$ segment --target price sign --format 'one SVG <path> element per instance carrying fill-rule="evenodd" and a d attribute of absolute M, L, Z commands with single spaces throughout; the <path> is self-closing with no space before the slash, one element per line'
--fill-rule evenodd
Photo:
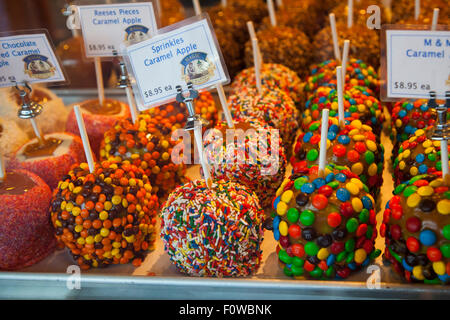
<path fill-rule="evenodd" d="M 409 98 L 413 99 L 424 98 L 429 98 L 431 91 L 436 91 L 438 98 L 445 98 L 445 91 L 450 90 L 450 31 L 406 30 L 386 30 L 386 98 Z"/>
<path fill-rule="evenodd" d="M 209 88 L 219 84 L 229 83 L 229 76 L 207 14 L 206 13 L 160 30 L 160 34 L 150 39 L 128 47 L 126 61 L 133 77 L 132 82 L 139 110 L 143 110 L 163 104 L 175 99 L 176 93 L 176 86 L 192 82 L 195 89 Z"/>
<path fill-rule="evenodd" d="M 56 57 L 53 49 L 45 33 L 35 33 L 33 34 L 25 34 L 10 36 L 0 37 L 0 87 L 9 87 L 25 81 L 29 83 L 57 82 L 61 82 L 65 81 L 64 74 Z"/>
<path fill-rule="evenodd" d="M 120 48 L 122 44 L 136 43 L 149 38 L 156 32 L 157 28 L 153 5 L 150 1 L 141 3 L 129 3 L 105 5 L 88 5 L 75 7 L 75 11 L 79 13 L 79 23 L 82 30 L 86 51 L 87 57 L 100 57 L 113 56 L 113 50 L 120 52 Z"/>

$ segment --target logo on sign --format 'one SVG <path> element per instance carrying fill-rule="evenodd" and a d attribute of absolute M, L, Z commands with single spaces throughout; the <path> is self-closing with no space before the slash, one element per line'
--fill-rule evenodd
<path fill-rule="evenodd" d="M 126 34 L 125 35 L 125 41 L 127 41 L 133 44 L 143 41 L 149 38 L 148 34 L 149 28 L 146 27 L 142 25 L 134 25 L 127 27 L 125 30 Z"/>
<path fill-rule="evenodd" d="M 24 62 L 24 71 L 28 76 L 32 78 L 43 79 L 47 79 L 53 76 L 55 73 L 56 68 L 53 66 L 46 56 L 37 54 L 27 55 L 23 60 Z"/>
<path fill-rule="evenodd" d="M 195 52 L 190 54 L 183 58 L 181 62 L 182 66 L 182 77 L 185 82 L 191 82 L 195 85 L 200 85 L 207 82 L 214 74 L 215 66 L 209 60 L 206 53 L 200 52 Z"/>

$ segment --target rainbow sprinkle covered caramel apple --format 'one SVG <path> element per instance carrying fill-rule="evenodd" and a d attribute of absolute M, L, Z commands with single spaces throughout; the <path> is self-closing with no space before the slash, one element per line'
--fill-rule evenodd
<path fill-rule="evenodd" d="M 94 153 L 98 156 L 99 152 L 100 144 L 103 139 L 104 133 L 112 127 L 118 120 L 130 118 L 131 116 L 128 105 L 120 101 L 107 98 L 101 106 L 98 99 L 88 100 L 76 105 L 80 105 L 83 110 L 83 117 L 91 146 Z M 69 115 L 66 126 L 66 131 L 76 135 L 80 135 L 77 124 L 74 111 L 72 110 Z"/>
<path fill-rule="evenodd" d="M 280 136 L 276 134 L 278 138 L 274 141 L 275 131 L 268 126 L 255 121 L 251 122 L 237 121 L 234 125 L 233 137 L 232 143 L 228 143 L 227 138 L 227 126 L 223 123 L 218 125 L 212 130 L 208 131 L 204 139 L 206 155 L 211 168 L 211 174 L 213 179 L 220 180 L 230 180 L 244 185 L 255 192 L 259 199 L 260 203 L 263 208 L 270 207 L 271 203 L 276 191 L 284 179 L 285 174 L 286 158 L 283 145 Z"/>
<path fill-rule="evenodd" d="M 273 227 L 274 238 L 279 242 L 277 249 L 279 261 L 286 275 L 297 278 L 328 279 L 345 279 L 353 272 L 359 270 L 380 254 L 380 250 L 374 248 L 375 239 L 377 235 L 376 224 L 375 203 L 367 188 L 356 175 L 347 170 L 338 171 L 339 167 L 328 165 L 325 169 L 323 178 L 318 176 L 318 167 L 307 168 L 303 173 L 295 174 L 285 180 L 279 189 L 273 203 L 274 212 Z"/>
<path fill-rule="evenodd" d="M 59 183 L 53 195 L 51 206 L 51 221 L 55 229 L 56 237 L 69 249 L 72 256 L 82 269 L 87 269 L 91 267 L 105 267 L 111 264 L 124 264 L 132 262 L 134 266 L 139 266 L 145 257 L 148 250 L 152 250 L 156 236 L 156 212 L 159 204 L 156 196 L 151 194 L 151 186 L 147 177 L 142 170 L 126 161 L 119 163 L 105 161 L 95 164 L 94 172 L 90 173 L 88 165 L 83 163 L 73 168 Z"/>
<path fill-rule="evenodd" d="M 43 141 L 35 138 L 22 145 L 15 153 L 8 165 L 9 168 L 24 169 L 31 171 L 41 177 L 49 186 L 52 189 L 56 188 L 60 179 L 70 170 L 73 165 L 85 161 L 82 142 L 79 137 L 69 133 L 61 132 L 46 134 Z"/>
<path fill-rule="evenodd" d="M 262 222 L 264 213 L 255 194 L 246 187 L 231 181 L 215 181 L 209 189 L 204 180 L 195 180 L 179 186 L 170 194 L 161 211 L 161 237 L 163 241 L 165 250 L 169 255 L 171 260 L 180 272 L 192 276 L 235 277 L 248 276 L 256 272 L 261 262 L 261 243 L 263 235 Z"/>
<path fill-rule="evenodd" d="M 384 258 L 391 262 L 394 270 L 409 282 L 423 282 L 428 284 L 441 283 L 450 284 L 450 189 L 443 179 L 434 175 L 418 175 L 410 180 L 397 186 L 394 191 L 394 195 L 386 206 L 380 231 L 381 236 L 385 237 L 386 247 L 384 254 Z"/>
<path fill-rule="evenodd" d="M 377 137 L 369 126 L 362 124 L 360 120 L 355 120 L 341 128 L 338 125 L 338 119 L 331 117 L 329 120 L 329 125 L 327 137 L 327 147 L 326 162 L 350 168 L 351 172 L 357 176 L 367 185 L 374 196 L 377 196 L 383 181 L 382 177 L 384 153 L 384 147 L 377 142 Z M 294 173 L 300 172 L 314 164 L 318 164 L 319 160 L 319 155 L 321 134 L 320 130 L 321 124 L 321 120 L 311 123 L 305 132 L 301 132 L 293 146 L 293 155 L 291 158 Z"/>
<path fill-rule="evenodd" d="M 52 194 L 50 189 L 41 178 L 31 172 L 24 170 L 12 170 L 6 172 L 5 177 L 0 180 L 0 270 L 14 270 L 23 268 L 36 263 L 43 259 L 53 252 L 56 246 L 55 240 L 48 210 Z"/>

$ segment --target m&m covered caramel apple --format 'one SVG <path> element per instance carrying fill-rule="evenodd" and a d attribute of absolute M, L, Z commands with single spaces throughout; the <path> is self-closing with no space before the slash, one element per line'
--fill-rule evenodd
<path fill-rule="evenodd" d="M 347 85 L 344 90 L 344 101 L 345 118 L 351 119 L 358 119 L 364 124 L 370 125 L 378 136 L 381 132 L 384 121 L 384 115 L 382 106 L 379 100 L 375 98 L 373 92 L 369 89 L 364 87 Z M 310 97 L 306 103 L 303 115 L 302 129 L 306 130 L 310 123 L 320 119 L 322 111 L 324 108 L 330 109 L 330 116 L 338 116 L 338 94 L 334 85 L 319 87 Z"/>
<path fill-rule="evenodd" d="M 109 129 L 120 119 L 126 119 L 131 117 L 129 107 L 124 103 L 120 101 L 107 98 L 101 106 L 98 99 L 94 99 L 85 101 L 79 104 L 83 111 L 83 118 L 88 135 L 90 144 L 94 153 L 98 156 L 101 140 L 102 142 L 104 133 Z M 66 127 L 66 131 L 78 135 L 80 135 L 73 109 L 68 116 Z"/>
<path fill-rule="evenodd" d="M 302 83 L 300 78 L 296 73 L 296 72 L 280 64 L 270 63 L 266 63 L 261 66 L 260 74 L 261 80 L 261 85 L 264 86 L 270 90 L 283 90 L 291 97 L 299 109 L 302 102 Z M 257 89 L 254 67 L 251 67 L 243 70 L 235 77 L 231 85 L 233 93 L 238 94 L 244 88 Z"/>
<path fill-rule="evenodd" d="M 91 267 L 105 267 L 111 264 L 124 264 L 132 262 L 134 266 L 139 266 L 145 257 L 146 253 L 153 248 L 156 235 L 156 211 L 158 207 L 158 201 L 155 195 L 151 194 L 151 186 L 143 170 L 126 161 L 119 163 L 105 161 L 95 164 L 95 170 L 91 174 L 87 164 L 83 163 L 75 167 L 59 182 L 58 187 L 54 192 L 51 207 L 51 221 L 55 229 L 56 237 L 69 249 L 72 256 L 82 269 L 87 269 Z"/>
<path fill-rule="evenodd" d="M 231 181 L 215 181 L 209 190 L 204 180 L 195 180 L 179 186 L 170 194 L 161 211 L 161 237 L 163 241 L 165 250 L 169 255 L 171 260 L 180 272 L 192 276 L 234 277 L 243 276 L 248 276 L 256 272 L 261 262 L 261 243 L 263 235 L 262 222 L 264 213 L 255 194 L 246 187 Z"/>
<path fill-rule="evenodd" d="M 28 136 L 15 122 L 7 120 L 0 118 L 0 149 L 7 162 L 11 156 L 12 157 L 15 151 L 29 140 Z"/>
<path fill-rule="evenodd" d="M 68 112 L 61 98 L 57 97 L 52 91 L 40 86 L 34 86 L 29 96 L 30 100 L 41 105 L 43 107 L 39 117 L 35 118 L 35 119 L 40 129 L 43 133 L 64 132 Z M 18 112 L 23 102 L 19 95 L 19 92 L 13 88 L 0 89 L 0 117 L 11 122 L 16 122 L 21 129 L 26 132 L 29 137 L 34 137 L 34 133 L 28 119 L 22 119 L 18 117 Z"/>
<path fill-rule="evenodd" d="M 5 177 L 0 182 L 0 269 L 5 270 L 14 270 L 26 267 L 38 262 L 46 257 L 54 251 L 56 244 L 48 210 L 52 194 L 50 189 L 41 178 L 31 172 L 24 170 L 12 170 L 6 172 Z"/>
<path fill-rule="evenodd" d="M 341 128 L 338 125 L 338 119 L 331 117 L 329 120 L 327 139 L 327 147 L 326 162 L 329 163 L 348 167 L 352 173 L 359 177 L 363 183 L 367 185 L 374 196 L 378 195 L 378 193 L 383 181 L 382 177 L 384 156 L 384 149 L 383 145 L 377 142 L 377 138 L 370 126 L 362 124 L 361 120 L 354 120 Z M 320 132 L 321 122 L 320 120 L 310 124 L 306 131 L 299 134 L 293 146 L 293 154 L 291 158 L 294 173 L 304 171 L 304 169 L 319 163 L 319 154 L 321 134 Z"/>
<path fill-rule="evenodd" d="M 403 101 L 395 103 L 391 113 L 391 137 L 394 147 L 394 151 L 398 150 L 398 145 L 405 141 L 419 129 L 424 129 L 429 126 L 433 126 L 435 124 L 437 116 L 436 111 L 429 107 L 427 100 L 416 100 L 414 101 Z"/>
<path fill-rule="evenodd" d="M 278 190 L 273 203 L 274 212 L 273 227 L 274 238 L 279 242 L 277 249 L 279 261 L 286 275 L 297 278 L 330 279 L 345 279 L 354 271 L 359 270 L 380 254 L 380 250 L 374 248 L 375 239 L 377 235 L 376 224 L 375 203 L 367 188 L 356 175 L 347 170 L 339 171 L 332 167 L 325 168 L 325 175 L 320 178 L 317 171 L 318 167 L 314 167 L 301 174 L 295 174 L 285 180 Z"/>
<path fill-rule="evenodd" d="M 353 58 L 350 58 L 347 65 L 345 83 L 351 86 L 357 86 L 366 87 L 373 91 L 375 94 L 379 93 L 380 87 L 380 82 L 377 73 L 373 67 L 365 63 L 361 60 Z M 340 64 L 335 60 L 328 60 L 326 61 L 311 67 L 310 75 L 306 78 L 304 88 L 305 94 L 308 98 L 312 94 L 321 86 L 326 86 L 330 84 L 336 85 L 336 69 Z"/>
<path fill-rule="evenodd" d="M 220 180 L 230 180 L 244 185 L 256 193 L 262 207 L 265 208 L 270 207 L 273 198 L 276 191 L 284 179 L 286 162 L 286 158 L 283 145 L 278 133 L 269 126 L 257 122 L 239 121 L 234 124 L 234 129 L 228 129 L 225 123 L 220 124 L 213 129 L 208 131 L 204 139 L 206 155 L 211 168 L 211 175 L 213 179 Z M 227 138 L 228 133 L 232 140 Z"/>
<path fill-rule="evenodd" d="M 407 181 L 416 176 L 425 174 L 442 175 L 441 149 L 440 141 L 430 139 L 434 128 L 429 126 L 427 130 L 419 129 L 412 134 L 408 140 L 402 142 L 398 150 L 398 154 L 395 159 L 393 164 L 394 172 L 394 184 L 397 185 Z"/>
<path fill-rule="evenodd" d="M 448 284 L 450 280 L 450 191 L 448 186 L 441 177 L 437 177 L 433 175 L 418 175 L 410 180 L 397 186 L 394 191 L 394 195 L 387 204 L 383 217 L 383 222 L 380 229 L 380 235 L 385 237 L 386 248 L 384 252 L 384 258 L 391 262 L 394 270 L 409 282 L 442 283 Z"/>
<path fill-rule="evenodd" d="M 439 20 L 448 18 L 450 13 L 449 8 L 448 1 L 444 0 L 420 0 L 420 14 L 419 18 L 416 23 L 414 20 L 415 14 L 415 1 L 405 0 L 396 0 L 392 2 L 392 23 L 406 23 L 408 22 L 417 24 L 421 24 L 424 22 L 424 18 L 428 16 L 428 23 L 432 22 L 431 21 L 430 17 L 432 17 L 434 8 L 440 8 Z"/>
<path fill-rule="evenodd" d="M 53 133 L 45 135 L 43 141 L 35 138 L 22 145 L 14 154 L 9 163 L 8 167 L 18 169 L 25 169 L 34 173 L 43 179 L 49 186 L 52 189 L 56 188 L 60 179 L 68 172 L 73 165 L 85 161 L 85 156 L 83 151 L 83 147 L 81 139 L 73 134 L 60 132 L 61 133 Z"/>
<path fill-rule="evenodd" d="M 286 26 L 271 26 L 257 32 L 256 34 L 261 52 L 262 57 L 264 62 L 281 64 L 296 72 L 300 77 L 305 76 L 312 58 L 312 49 L 311 44 L 307 36 L 301 31 L 292 27 Z M 245 45 L 245 61 L 248 68 L 254 65 L 253 52 L 251 41 L 247 41 Z"/>
<path fill-rule="evenodd" d="M 283 91 L 279 89 L 274 89 L 270 90 L 263 87 L 260 94 L 256 89 L 243 88 L 239 93 L 229 96 L 229 103 L 230 109 L 235 120 L 246 120 L 263 122 L 271 126 L 276 129 L 280 130 L 280 135 L 287 151 L 295 137 L 295 133 L 299 125 L 298 121 L 299 113 L 292 99 Z"/>
<path fill-rule="evenodd" d="M 184 182 L 185 166 L 181 160 L 177 164 L 173 162 L 171 158 L 172 150 L 176 142 L 172 140 L 171 136 L 173 130 L 179 127 L 176 123 L 177 117 L 180 121 L 181 116 L 167 116 L 160 115 L 152 109 L 148 111 L 140 113 L 135 124 L 129 119 L 123 119 L 119 121 L 110 129 L 104 135 L 104 139 L 101 143 L 100 154 L 101 160 L 130 161 L 132 164 L 142 168 L 150 180 L 153 190 L 162 200 L 166 198 L 171 191 L 179 184 Z M 165 110 L 172 110 L 171 106 L 167 106 Z"/>

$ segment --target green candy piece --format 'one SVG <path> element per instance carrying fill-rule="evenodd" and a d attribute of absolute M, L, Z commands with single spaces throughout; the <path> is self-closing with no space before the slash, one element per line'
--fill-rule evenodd
<path fill-rule="evenodd" d="M 312 149 L 308 151 L 307 156 L 306 156 L 308 161 L 314 161 L 318 158 L 319 154 L 319 153 L 316 149 Z"/>
<path fill-rule="evenodd" d="M 334 276 L 334 268 L 333 266 L 329 266 L 329 268 L 325 271 L 325 275 L 329 278 L 330 278 Z"/>
<path fill-rule="evenodd" d="M 363 184 L 363 190 L 368 193 L 370 193 L 369 190 L 368 186 L 364 183 Z"/>
<path fill-rule="evenodd" d="M 371 239 L 371 238 L 373 234 L 373 227 L 369 225 L 366 233 L 366 238 Z"/>
<path fill-rule="evenodd" d="M 394 190 L 394 195 L 398 195 L 400 193 L 406 188 L 406 184 L 401 184 L 397 186 Z"/>
<path fill-rule="evenodd" d="M 343 251 L 339 253 L 336 258 L 336 262 L 340 262 L 344 260 L 347 254 L 347 252 L 345 251 Z"/>
<path fill-rule="evenodd" d="M 314 242 L 307 242 L 304 247 L 305 253 L 311 256 L 315 256 L 318 253 L 319 249 L 318 245 Z"/>
<path fill-rule="evenodd" d="M 300 215 L 300 221 L 303 225 L 307 226 L 311 226 L 314 222 L 315 221 L 315 217 L 314 213 L 310 210 L 304 210 Z"/>
<path fill-rule="evenodd" d="M 346 224 L 346 228 L 349 233 L 352 233 L 356 231 L 359 225 L 359 224 L 356 218 L 352 218 L 348 220 Z"/>
<path fill-rule="evenodd" d="M 298 267 L 303 267 L 304 263 L 304 260 L 296 256 L 293 259 L 293 260 L 292 264 Z"/>
<path fill-rule="evenodd" d="M 304 270 L 303 267 L 299 267 L 299 266 L 292 265 L 291 268 L 292 272 L 294 276 L 302 276 L 304 274 Z"/>
<path fill-rule="evenodd" d="M 368 180 L 366 176 L 366 175 L 363 174 L 359 176 L 359 177 L 361 181 L 365 185 L 367 184 L 367 180 Z"/>
<path fill-rule="evenodd" d="M 353 105 L 349 108 L 349 111 L 353 113 L 357 111 L 357 107 Z"/>
<path fill-rule="evenodd" d="M 287 212 L 287 217 L 288 221 L 292 223 L 296 223 L 298 220 L 300 215 L 299 211 L 295 208 L 290 208 Z"/>
<path fill-rule="evenodd" d="M 315 83 L 316 83 L 318 79 L 317 76 L 313 76 L 312 78 L 312 82 Z"/>
<path fill-rule="evenodd" d="M 286 266 L 285 266 L 283 270 L 285 275 L 291 277 L 293 274 L 292 270 Z"/>
<path fill-rule="evenodd" d="M 369 258 L 370 260 L 374 260 L 376 258 L 381 254 L 381 250 L 380 249 L 376 249 L 374 250 L 369 254 Z"/>
<path fill-rule="evenodd" d="M 446 258 L 450 258 L 450 243 L 447 243 L 440 246 L 440 251 L 441 251 L 443 256 Z"/>
<path fill-rule="evenodd" d="M 377 173 L 380 174 L 383 172 L 383 167 L 384 169 L 383 162 L 379 162 L 377 165 Z"/>
<path fill-rule="evenodd" d="M 353 251 L 355 247 L 355 240 L 352 238 L 351 238 L 347 240 L 345 244 L 345 251 L 348 252 L 353 252 Z"/>
<path fill-rule="evenodd" d="M 277 214 L 276 212 L 272 212 L 270 216 L 272 217 L 270 218 L 274 218 L 278 215 Z"/>
<path fill-rule="evenodd" d="M 280 261 L 281 261 L 287 264 L 291 264 L 293 260 L 293 257 L 290 257 L 286 251 L 284 250 L 280 250 L 279 253 L 279 257 Z"/>
<path fill-rule="evenodd" d="M 411 185 L 415 182 L 424 178 L 427 175 L 418 175 L 414 177 L 409 180 L 409 184 Z"/>
<path fill-rule="evenodd" d="M 394 170 L 398 165 L 399 161 L 398 158 L 396 158 L 393 164 Z"/>
<path fill-rule="evenodd" d="M 359 219 L 361 223 L 366 223 L 368 221 L 369 217 L 369 210 L 364 208 L 360 213 L 359 215 Z"/>
<path fill-rule="evenodd" d="M 425 279 L 424 278 L 424 283 L 427 284 L 441 284 L 441 280 L 440 282 L 439 278 L 435 278 L 431 280 Z"/>
<path fill-rule="evenodd" d="M 436 164 L 436 169 L 439 171 L 443 170 L 442 169 L 442 165 L 441 161 L 438 161 Z"/>
<path fill-rule="evenodd" d="M 444 196 L 447 198 L 445 199 L 450 199 L 450 191 L 446 191 L 444 194 Z"/>
<path fill-rule="evenodd" d="M 374 162 L 375 158 L 374 153 L 371 151 L 367 151 L 364 153 L 364 157 L 366 161 L 368 164 L 372 164 Z"/>
<path fill-rule="evenodd" d="M 333 181 L 327 184 L 327 185 L 331 187 L 333 189 L 337 189 L 335 188 L 339 187 L 339 182 L 337 181 Z"/>
<path fill-rule="evenodd" d="M 320 123 L 317 122 L 312 124 L 311 125 L 309 128 L 309 131 L 316 131 L 319 127 Z"/>
<path fill-rule="evenodd" d="M 428 153 L 428 158 L 429 160 L 434 162 L 435 160 L 436 162 L 436 154 L 432 153 L 430 153 L 429 155 Z"/>
<path fill-rule="evenodd" d="M 296 190 L 300 190 L 302 185 L 308 181 L 305 177 L 301 177 L 297 178 L 294 182 L 294 186 Z"/>
<path fill-rule="evenodd" d="M 323 272 L 323 270 L 318 267 L 315 268 L 315 269 L 310 272 L 310 275 L 315 278 L 320 278 L 322 276 Z"/>
<path fill-rule="evenodd" d="M 389 251 L 394 258 L 400 263 L 402 263 L 402 260 L 400 256 L 392 250 L 391 246 L 388 247 Z"/>
<path fill-rule="evenodd" d="M 337 115 L 337 111 L 333 110 L 331 110 L 329 114 L 329 116 L 333 117 Z"/>
<path fill-rule="evenodd" d="M 406 198 L 415 193 L 417 190 L 418 189 L 417 186 L 409 186 L 405 188 L 403 192 L 404 197 Z"/>
<path fill-rule="evenodd" d="M 354 257 L 354 253 L 353 251 L 349 253 L 346 259 L 346 263 L 349 264 L 353 261 Z"/>
<path fill-rule="evenodd" d="M 445 239 L 450 240 L 450 224 L 448 224 L 444 226 L 443 229 L 443 235 Z"/>
<path fill-rule="evenodd" d="M 314 104 L 311 106 L 311 110 L 314 111 L 318 109 L 320 107 L 316 104 Z"/>
<path fill-rule="evenodd" d="M 325 75 L 325 73 L 320 73 L 318 76 L 319 79 L 323 79 Z"/>

